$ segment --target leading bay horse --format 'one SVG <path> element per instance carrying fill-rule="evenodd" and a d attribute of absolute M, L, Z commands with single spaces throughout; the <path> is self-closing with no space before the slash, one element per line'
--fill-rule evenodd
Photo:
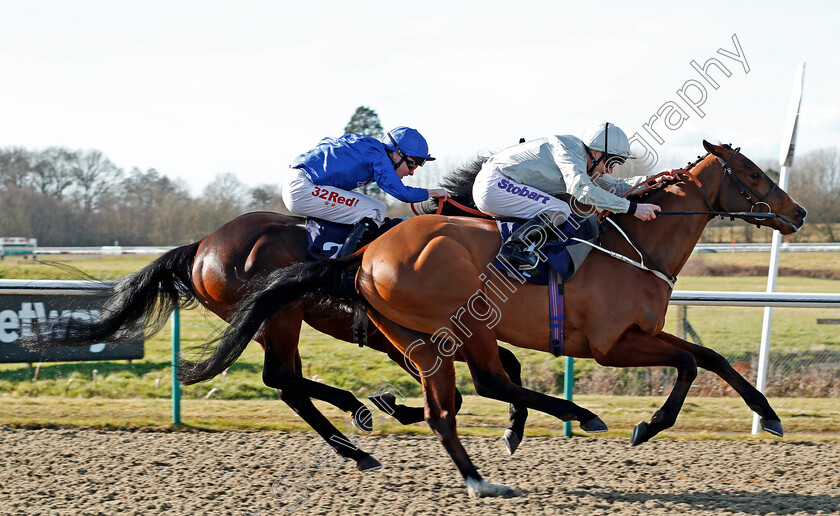
<path fill-rule="evenodd" d="M 247 298 L 219 342 L 217 352 L 223 354 L 249 340 L 278 309 L 309 295 L 324 296 L 349 290 L 345 278 L 355 271 L 353 288 L 368 306 L 368 316 L 422 375 L 427 421 L 464 477 L 470 496 L 515 495 L 510 487 L 484 482 L 457 437 L 454 407 L 455 385 L 451 354 L 456 348 L 466 359 L 478 394 L 546 412 L 563 420 L 578 420 L 586 431 L 606 430 L 598 417 L 570 402 L 531 391 L 512 383 L 502 369 L 496 339 L 521 347 L 549 352 L 549 327 L 547 287 L 502 280 L 488 271 L 501 243 L 495 223 L 481 220 L 428 215 L 411 219 L 391 230 L 362 251 L 348 257 L 275 271 L 265 279 L 265 286 Z M 595 249 L 565 287 L 565 355 L 594 359 L 601 365 L 619 367 L 670 366 L 677 370 L 676 382 L 664 405 L 647 421 L 635 425 L 630 443 L 637 446 L 674 424 L 699 367 L 715 372 L 737 391 L 749 407 L 761 417 L 762 428 L 777 437 L 783 434 L 780 420 L 765 398 L 717 353 L 663 332 L 672 285 L 650 271 L 616 259 Z M 647 262 L 657 264 L 660 276 L 675 278 L 689 257 L 706 224 L 717 214 L 726 213 L 754 224 L 770 226 L 784 234 L 793 233 L 803 225 L 806 211 L 736 148 L 702 142 L 709 154 L 688 167 L 688 179 L 651 193 L 648 200 L 661 206 L 664 213 L 648 223 L 627 215 L 614 216 L 618 225 L 602 231 L 601 244 L 606 250 L 631 258 L 646 252 Z M 620 234 L 619 225 L 634 239 L 632 245 Z"/>
<path fill-rule="evenodd" d="M 139 271 L 120 279 L 108 289 L 99 320 L 83 321 L 72 319 L 57 323 L 69 325 L 62 331 L 41 331 L 23 339 L 22 343 L 34 349 L 118 341 L 131 333 L 143 332 L 146 338 L 159 331 L 177 305 L 186 308 L 198 302 L 225 321 L 230 319 L 254 278 L 293 264 L 315 262 L 308 254 L 304 219 L 270 212 L 255 212 L 243 215 L 225 224 L 200 241 L 170 250 Z M 341 341 L 354 342 L 352 305 L 335 300 L 310 300 L 292 304 L 277 312 L 256 339 L 264 349 L 263 382 L 278 391 L 279 397 L 342 455 L 354 459 L 361 470 L 378 468 L 382 465 L 362 449 L 342 447 L 334 443 L 350 442 L 314 405 L 310 398 L 320 399 L 352 414 L 354 423 L 362 430 L 370 431 L 372 418 L 369 409 L 350 392 L 304 378 L 298 346 L 302 322 Z M 206 360 L 195 363 L 184 361 L 178 375 L 182 383 L 191 384 L 213 378 L 231 365 L 233 360 Z M 382 409 L 404 424 L 424 421 L 423 409 L 398 405 L 393 393 L 371 399 Z M 419 377 L 413 369 L 407 368 L 402 355 L 384 335 L 373 328 L 365 341 L 368 347 L 387 354 L 419 381 Z M 521 442 L 528 409 L 511 406 L 511 427 L 505 433 L 505 443 L 510 454 Z M 505 368 L 512 379 L 519 384 L 520 366 L 512 352 L 502 349 Z M 482 163 L 475 162 L 451 175 L 473 174 Z M 457 215 L 465 214 L 447 205 L 447 211 Z M 427 204 L 425 208 L 433 210 L 436 206 Z"/>

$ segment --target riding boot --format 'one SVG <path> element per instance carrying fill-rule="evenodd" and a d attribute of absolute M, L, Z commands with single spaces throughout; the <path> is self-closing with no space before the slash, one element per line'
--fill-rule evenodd
<path fill-rule="evenodd" d="M 560 235 L 558 230 L 552 225 L 551 217 L 546 214 L 539 214 L 524 223 L 512 233 L 508 241 L 503 244 L 498 254 L 499 258 L 508 263 L 518 271 L 523 272 L 532 277 L 538 275 L 536 268 L 540 261 L 541 255 L 539 251 L 545 244 L 559 240 Z"/>
<path fill-rule="evenodd" d="M 374 239 L 376 235 L 376 231 L 378 227 L 372 219 L 368 218 L 363 218 L 354 225 L 347 237 L 344 244 L 340 250 L 336 257 L 339 258 L 351 254 Z"/>

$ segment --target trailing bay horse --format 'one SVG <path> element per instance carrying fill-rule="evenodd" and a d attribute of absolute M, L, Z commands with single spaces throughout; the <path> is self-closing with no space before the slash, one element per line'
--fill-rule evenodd
<path fill-rule="evenodd" d="M 224 353 L 252 337 L 281 308 L 310 295 L 325 296 L 355 290 L 368 306 L 368 316 L 422 375 L 427 421 L 465 479 L 470 496 L 513 495 L 515 490 L 483 481 L 457 437 L 454 407 L 455 385 L 451 354 L 457 349 L 466 358 L 478 394 L 546 412 L 563 420 L 578 420 L 586 431 L 607 429 L 595 415 L 573 403 L 525 389 L 511 382 L 501 367 L 496 339 L 521 347 L 549 352 L 549 327 L 547 287 L 507 280 L 488 272 L 501 243 L 496 223 L 481 220 L 430 215 L 411 219 L 391 230 L 362 251 L 341 259 L 295 266 L 276 271 L 266 278 L 264 288 L 247 298 L 219 342 L 218 352 Z M 665 404 L 648 421 L 635 425 L 630 443 L 637 446 L 673 425 L 699 367 L 713 371 L 735 389 L 750 408 L 760 416 L 763 430 L 781 437 L 782 423 L 765 398 L 716 352 L 662 332 L 672 287 L 669 278 L 675 278 L 689 257 L 707 223 L 722 212 L 790 235 L 802 226 L 806 212 L 738 149 L 703 142 L 708 154 L 687 167 L 686 179 L 649 193 L 646 201 L 660 205 L 664 213 L 648 223 L 627 215 L 611 216 L 618 226 L 608 226 L 601 232 L 601 245 L 615 256 L 595 249 L 565 287 L 565 355 L 594 359 L 601 365 L 619 367 L 667 366 L 677 368 L 677 380 Z M 615 258 L 619 255 L 632 259 L 644 253 L 659 275 Z M 347 285 L 348 273 L 356 272 L 353 285 Z M 620 234 L 619 227 L 631 237 L 632 244 Z"/>
<path fill-rule="evenodd" d="M 315 262 L 307 253 L 307 243 L 303 219 L 270 212 L 255 212 L 243 215 L 222 226 L 200 241 L 170 250 L 139 271 L 120 279 L 109 289 L 101 310 L 102 318 L 96 321 L 68 320 L 66 331 L 41 332 L 24 339 L 24 344 L 35 349 L 118 340 L 132 332 L 142 331 L 147 338 L 159 331 L 177 305 L 186 308 L 198 302 L 224 320 L 229 320 L 253 278 L 292 264 Z M 334 443 L 348 441 L 312 403 L 310 398 L 320 399 L 352 414 L 357 427 L 369 431 L 372 419 L 369 409 L 350 392 L 304 378 L 301 373 L 301 361 L 298 349 L 299 335 L 304 321 L 317 330 L 341 340 L 353 342 L 353 307 L 339 300 L 311 300 L 289 305 L 277 312 L 261 334 L 255 338 L 265 350 L 263 381 L 267 386 L 277 389 L 280 398 L 345 457 L 354 459 L 361 470 L 380 468 L 379 462 L 361 449 L 349 449 Z M 191 384 L 213 378 L 232 364 L 233 360 L 209 360 L 196 363 L 182 361 L 179 377 L 182 383 Z M 398 405 L 392 393 L 371 399 L 382 409 L 404 424 L 424 421 L 423 409 Z M 402 354 L 375 328 L 367 337 L 366 346 L 387 354 L 419 381 L 419 377 L 413 369 L 406 367 Z M 528 410 L 511 406 L 511 427 L 505 433 L 505 443 L 510 454 L 521 441 Z M 520 383 L 520 366 L 512 352 L 501 350 L 507 372 L 514 381 Z M 474 162 L 464 169 L 451 172 L 453 177 L 474 175 L 482 163 Z M 452 206 L 447 206 L 447 212 L 466 215 Z M 435 204 L 427 204 L 426 209 L 435 210 Z"/>

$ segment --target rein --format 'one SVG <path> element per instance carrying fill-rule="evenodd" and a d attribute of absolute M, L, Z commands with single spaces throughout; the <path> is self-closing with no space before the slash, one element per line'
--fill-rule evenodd
<path fill-rule="evenodd" d="M 445 197 L 440 200 L 435 214 L 437 215 L 441 214 L 445 204 L 448 202 L 454 207 L 477 217 L 489 219 L 492 217 L 482 212 L 464 205 L 456 201 L 450 197 Z M 409 204 L 414 215 L 421 215 L 415 208 L 414 203 Z"/>
<path fill-rule="evenodd" d="M 731 163 L 740 152 L 740 147 L 735 149 L 729 159 L 725 161 L 716 156 L 723 169 L 719 191 L 722 190 L 724 180 L 728 174 L 736 183 L 740 192 L 751 205 L 750 212 L 735 212 L 715 210 L 702 184 L 696 176 L 687 170 L 676 172 L 677 176 L 681 176 L 696 184 L 702 193 L 709 211 L 658 211 L 655 215 L 707 215 L 718 216 L 722 219 L 727 216 L 733 221 L 737 218 L 745 219 L 750 218 L 762 220 L 769 220 L 778 218 L 777 214 L 770 212 L 757 212 L 751 211 L 761 204 L 770 208 L 766 200 L 779 185 L 772 181 L 773 185 L 764 196 L 760 196 L 740 180 L 732 171 Z M 641 259 L 637 262 L 621 254 L 610 252 L 600 246 L 590 245 L 634 266 L 651 272 L 664 281 L 673 289 L 676 281 L 676 277 L 666 272 L 655 260 L 635 239 L 617 218 L 610 217 L 612 213 L 604 211 L 599 216 L 599 221 L 605 220 L 611 223 L 638 254 Z M 635 195 L 641 195 L 662 186 L 656 179 L 669 173 L 663 172 L 652 177 L 647 181 L 635 186 L 621 197 L 626 197 L 635 192 Z M 644 257 L 653 265 L 652 269 L 644 265 Z M 696 162 L 689 164 L 689 168 L 698 163 L 702 158 Z M 755 224 L 760 227 L 760 222 Z M 760 199 L 754 202 L 754 198 Z"/>

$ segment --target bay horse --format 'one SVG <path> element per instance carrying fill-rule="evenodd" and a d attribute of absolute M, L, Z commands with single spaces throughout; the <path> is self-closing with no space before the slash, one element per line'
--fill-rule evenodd
<path fill-rule="evenodd" d="M 304 219 L 271 212 L 254 212 L 237 217 L 199 241 L 170 250 L 139 271 L 120 279 L 107 290 L 99 321 L 68 320 L 66 331 L 38 332 L 22 339 L 22 344 L 35 349 L 118 341 L 133 332 L 143 332 L 146 338 L 159 331 L 173 310 L 180 305 L 184 309 L 198 302 L 225 321 L 230 319 L 253 278 L 296 263 L 308 263 L 316 261 L 308 255 Z M 314 405 L 310 398 L 322 400 L 352 414 L 354 423 L 363 430 L 370 431 L 372 416 L 369 409 L 350 392 L 304 378 L 298 346 L 302 322 L 339 340 L 353 342 L 353 308 L 339 300 L 310 300 L 290 305 L 279 311 L 256 339 L 264 349 L 263 381 L 267 386 L 277 389 L 280 398 L 343 456 L 354 459 L 361 470 L 380 468 L 379 462 L 362 449 L 350 449 L 334 444 L 349 441 Z M 233 360 L 209 360 L 196 363 L 183 360 L 178 379 L 183 383 L 191 384 L 213 378 L 232 364 Z M 404 425 L 424 420 L 423 408 L 398 405 L 392 392 L 372 399 L 374 403 Z M 511 406 L 510 425 L 504 436 L 508 453 L 515 451 L 523 436 L 528 409 Z M 420 382 L 414 369 L 407 368 L 401 354 L 382 333 L 373 329 L 365 341 L 368 347 L 387 354 Z M 515 382 L 520 383 L 520 364 L 509 350 L 501 349 L 506 371 Z M 474 175 L 482 163 L 478 161 L 450 173 L 444 184 L 458 185 L 457 177 Z M 448 204 L 444 213 L 468 215 Z M 427 203 L 421 209 L 435 211 L 435 203 Z"/>
<path fill-rule="evenodd" d="M 457 436 L 454 406 L 455 387 L 452 351 L 457 348 L 466 360 L 479 395 L 533 408 L 566 420 L 578 420 L 588 432 L 607 429 L 597 416 L 571 402 L 534 392 L 512 383 L 500 365 L 497 339 L 515 346 L 549 352 L 549 327 L 547 287 L 513 281 L 506 284 L 487 272 L 500 246 L 500 236 L 495 223 L 481 220 L 431 215 L 410 219 L 382 236 L 363 250 L 342 259 L 295 266 L 276 271 L 263 280 L 265 285 L 246 299 L 217 346 L 222 354 L 251 338 L 279 309 L 310 295 L 327 296 L 353 289 L 368 306 L 368 316 L 421 374 L 427 421 L 463 476 L 470 496 L 514 496 L 512 488 L 483 481 Z M 565 286 L 565 355 L 596 360 L 601 365 L 619 367 L 669 366 L 678 370 L 675 385 L 663 406 L 648 421 L 635 425 L 630 442 L 638 446 L 674 424 L 699 367 L 715 372 L 731 386 L 760 417 L 762 428 L 777 437 L 783 434 L 781 422 L 764 395 L 754 388 L 720 354 L 662 331 L 673 285 L 658 276 L 675 278 L 688 259 L 707 223 L 721 213 L 791 234 L 803 225 L 806 211 L 736 148 L 702 142 L 709 154 L 687 167 L 686 179 L 650 193 L 647 201 L 660 205 L 663 213 L 647 223 L 628 215 L 611 216 L 619 225 L 601 230 L 601 246 L 608 251 L 631 258 L 644 253 L 659 271 L 659 276 L 595 249 Z M 618 226 L 631 236 L 632 244 L 621 235 Z M 354 283 L 347 285 L 348 272 Z"/>

